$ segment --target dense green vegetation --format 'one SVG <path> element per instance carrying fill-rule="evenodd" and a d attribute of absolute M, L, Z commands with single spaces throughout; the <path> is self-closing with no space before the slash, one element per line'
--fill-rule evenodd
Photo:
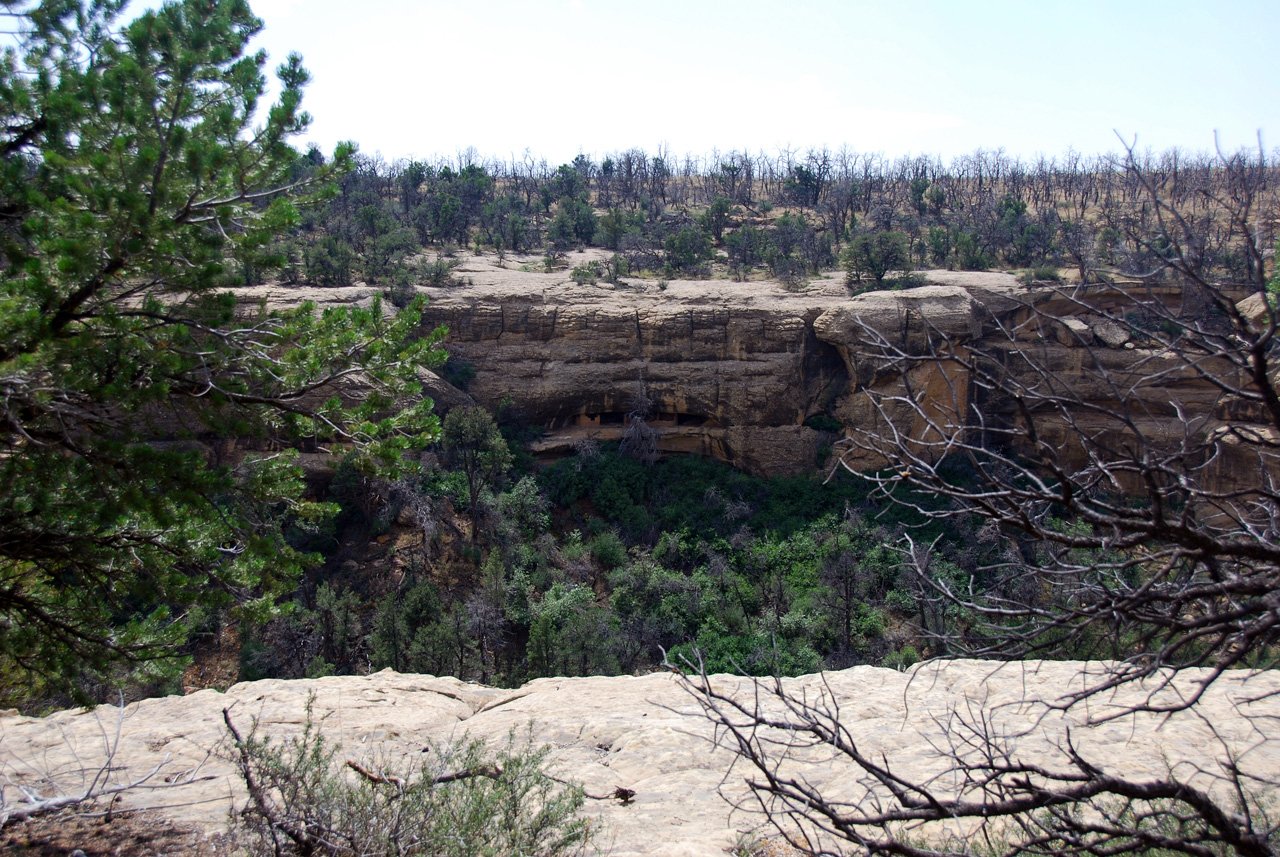
<path fill-rule="evenodd" d="M 300 592 L 295 613 L 245 633 L 245 669 L 250 676 L 291 676 L 384 667 L 515 684 L 537 676 L 629 673 L 657 667 L 665 656 L 703 658 L 711 671 L 796 674 L 858 663 L 905 665 L 932 651 L 917 628 L 957 624 L 963 617 L 941 613 L 904 566 L 899 536 L 909 529 L 918 541 L 933 542 L 935 573 L 966 580 L 995 549 L 994 541 L 975 549 L 975 534 L 962 527 L 943 527 L 904 506 L 871 498 L 866 483 L 846 473 L 825 484 L 814 478 L 755 479 L 712 460 L 679 456 L 648 464 L 619 454 L 615 445 L 591 447 L 540 472 L 505 477 L 499 468 L 477 476 L 481 488 L 473 493 L 465 460 L 396 485 L 365 481 L 356 493 L 343 477 L 333 486 L 346 530 L 339 539 L 360 545 L 387 529 L 405 538 L 393 559 L 404 569 L 400 578 L 322 574 Z M 482 425 L 488 415 L 471 411 L 467 421 Z"/>

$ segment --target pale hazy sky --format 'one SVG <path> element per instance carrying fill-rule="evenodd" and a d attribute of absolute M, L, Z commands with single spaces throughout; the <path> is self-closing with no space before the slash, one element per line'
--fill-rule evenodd
<path fill-rule="evenodd" d="M 661 143 L 675 153 L 847 144 L 858 151 L 944 156 L 1001 147 L 1016 155 L 1060 154 L 1070 147 L 1087 154 L 1117 150 L 1116 130 L 1141 147 L 1210 149 L 1217 131 L 1226 148 L 1254 144 L 1260 130 L 1268 150 L 1280 144 L 1280 0 L 1113 0 L 1009 0 L 1005 2 L 757 0 L 250 0 L 266 27 L 259 44 L 270 52 L 272 69 L 291 50 L 299 51 L 314 76 L 304 104 L 316 119 L 306 137 L 326 150 L 345 138 L 389 158 L 453 153 L 468 146 L 503 157 L 529 150 L 554 162 L 636 146 L 652 151 Z"/>

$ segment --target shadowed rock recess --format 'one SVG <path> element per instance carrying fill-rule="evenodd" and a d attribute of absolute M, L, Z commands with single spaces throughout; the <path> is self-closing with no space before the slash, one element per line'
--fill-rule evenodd
<path fill-rule="evenodd" d="M 760 816 L 731 806 L 744 797 L 748 769 L 712 743 L 714 734 L 697 701 L 672 675 L 539 679 L 510 691 L 445 679 L 387 671 L 368 676 L 240 683 L 223 693 L 213 690 L 136 702 L 123 710 L 63 711 L 44 718 L 0 715 L 0 762 L 9 776 L 29 781 L 47 774 L 70 789 L 104 760 L 104 743 L 121 732 L 110 777 L 122 782 L 167 761 L 159 776 L 176 776 L 202 763 L 205 779 L 177 790 L 129 793 L 124 805 L 166 806 L 165 815 L 211 832 L 225 828 L 230 809 L 242 807 L 247 797 L 228 760 L 207 754 L 223 740 L 222 710 L 227 706 L 241 725 L 257 717 L 265 734 L 276 738 L 298 734 L 309 695 L 328 739 L 341 743 L 338 761 L 367 759 L 375 752 L 390 766 L 418 759 L 429 742 L 469 735 L 498 745 L 513 729 L 553 748 L 549 758 L 554 775 L 581 783 L 588 794 L 605 796 L 619 787 L 635 791 L 632 801 L 587 800 L 587 810 L 604 821 L 601 851 L 616 855 L 723 855 L 741 833 L 759 825 Z M 955 718 L 983 718 L 1022 760 L 1064 770 L 1069 764 L 1063 752 L 1068 726 L 1074 747 L 1088 762 L 1135 780 L 1173 775 L 1209 789 L 1227 752 L 1238 752 L 1245 772 L 1280 771 L 1280 673 L 1229 673 L 1213 684 L 1193 714 L 1131 715 L 1102 722 L 1120 707 L 1145 699 L 1152 688 L 1128 687 L 1062 713 L 1045 704 L 1081 687 L 1102 668 L 1075 662 L 991 663 L 959 660 L 921 665 L 906 672 L 866 666 L 782 680 L 786 691 L 812 699 L 827 692 L 864 754 L 887 759 L 894 770 L 918 782 L 947 770 L 939 750 L 959 735 Z M 866 787 L 849 767 L 827 752 L 798 751 L 783 769 L 802 774 L 829 795 L 866 800 Z M 711 679 L 717 690 L 750 694 L 750 679 L 717 675 Z M 1206 673 L 1188 669 L 1175 687 L 1185 693 Z"/>

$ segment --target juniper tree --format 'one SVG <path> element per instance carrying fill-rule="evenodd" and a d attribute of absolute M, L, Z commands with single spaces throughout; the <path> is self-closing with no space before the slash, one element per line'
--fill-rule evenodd
<path fill-rule="evenodd" d="M 442 434 L 443 445 L 467 479 L 468 491 L 468 507 L 472 523 L 472 541 L 477 540 L 481 509 L 481 493 L 486 483 L 500 476 L 511 464 L 510 450 L 491 415 L 480 407 L 464 407 L 451 410 L 444 420 Z"/>

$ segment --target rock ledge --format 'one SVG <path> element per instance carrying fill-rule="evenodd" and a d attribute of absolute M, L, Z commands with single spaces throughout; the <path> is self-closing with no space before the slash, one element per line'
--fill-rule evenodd
<path fill-rule="evenodd" d="M 552 745 L 555 774 L 581 782 L 589 793 L 606 794 L 621 786 L 636 791 L 633 802 L 587 801 L 608 827 L 602 850 L 615 855 L 723 855 L 738 834 L 759 824 L 759 816 L 732 810 L 729 801 L 744 795 L 745 766 L 730 772 L 731 754 L 712 745 L 712 731 L 697 702 L 672 675 L 538 679 L 516 689 L 489 688 L 448 678 L 382 672 L 370 676 L 240 683 L 223 693 L 206 689 L 187 696 L 144 700 L 123 709 L 68 710 L 42 718 L 0 715 L 0 764 L 11 777 L 46 772 L 70 787 L 104 755 L 104 738 L 121 728 L 113 775 L 121 779 L 149 770 L 167 758 L 166 771 L 177 775 L 201 763 L 212 778 L 176 790 L 130 794 L 131 805 L 160 805 L 171 819 L 211 831 L 224 829 L 232 803 L 245 798 L 228 762 L 211 753 L 223 742 L 222 709 L 228 706 L 241 724 L 257 718 L 268 735 L 289 735 L 298 732 L 309 696 L 329 738 L 342 744 L 341 758 L 358 759 L 376 749 L 385 758 L 417 756 L 427 743 L 467 734 L 494 743 L 531 729 L 535 741 Z M 1219 739 L 1234 748 L 1247 748 L 1246 767 L 1268 773 L 1280 770 L 1280 672 L 1230 673 L 1213 684 L 1194 716 L 1135 715 L 1100 723 L 1087 723 L 1141 697 L 1142 689 L 1133 687 L 1062 714 L 1044 705 L 1102 671 L 1101 665 L 1072 662 L 995 663 L 957 660 L 922 665 L 904 673 L 868 666 L 783 680 L 791 693 L 831 692 L 856 740 L 906 775 L 926 776 L 942 770 L 935 746 L 944 737 L 940 725 L 951 714 L 985 713 L 1014 742 L 1020 755 L 1050 766 L 1062 763 L 1059 747 L 1070 724 L 1075 745 L 1092 762 L 1132 777 L 1179 775 L 1207 783 L 1207 771 L 1216 771 Z M 832 789 L 847 788 L 853 777 L 835 761 L 804 761 L 807 777 Z M 748 692 L 750 679 L 716 675 L 716 686 Z M 1188 687 L 1201 673 L 1189 670 L 1178 682 Z"/>

